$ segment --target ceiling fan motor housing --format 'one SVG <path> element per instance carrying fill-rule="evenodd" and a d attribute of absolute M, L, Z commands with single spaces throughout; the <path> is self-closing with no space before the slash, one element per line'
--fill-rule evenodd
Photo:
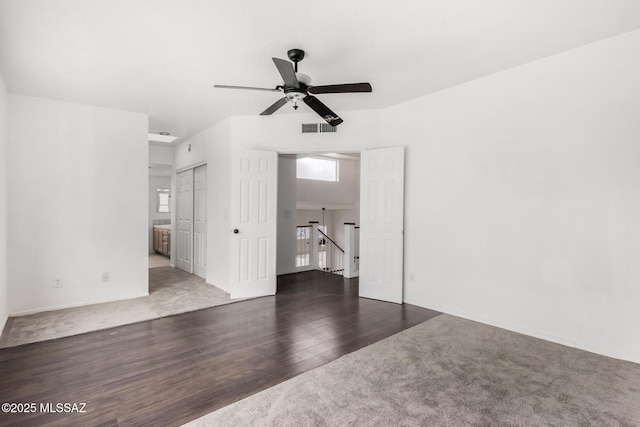
<path fill-rule="evenodd" d="M 304 50 L 300 49 L 292 49 L 287 52 L 288 56 L 288 57 L 292 62 L 296 63 L 304 59 L 305 54 Z"/>

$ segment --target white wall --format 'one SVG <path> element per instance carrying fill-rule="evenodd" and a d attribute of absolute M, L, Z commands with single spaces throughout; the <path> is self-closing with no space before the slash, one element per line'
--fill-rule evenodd
<path fill-rule="evenodd" d="M 350 205 L 360 201 L 359 185 L 360 175 L 360 160 L 338 159 L 339 180 L 336 182 L 304 179 L 298 179 L 297 194 L 297 201 L 301 209 L 305 209 L 309 205 L 332 204 L 339 204 Z"/>
<path fill-rule="evenodd" d="M 382 127 L 382 145 L 406 144 L 405 278 L 415 275 L 415 282 L 405 282 L 405 301 L 607 355 L 640 362 L 640 170 L 640 119 L 640 31 L 634 31 L 383 110 L 382 114 L 393 126 Z"/>
<path fill-rule="evenodd" d="M 345 249 L 344 224 L 347 223 L 354 223 L 359 226 L 360 224 L 359 203 L 356 203 L 352 209 L 338 209 L 332 211 L 332 231 L 330 231 L 330 236 L 341 248 Z"/>
<path fill-rule="evenodd" d="M 277 263 L 276 274 L 278 275 L 291 273 L 297 271 L 295 264 L 296 248 L 296 228 L 299 224 L 297 220 L 296 199 L 296 190 L 297 186 L 296 171 L 296 161 L 295 156 L 280 155 L 278 159 L 278 185 L 277 240 Z"/>
<path fill-rule="evenodd" d="M 8 184 L 9 256 L 9 311 L 14 314 L 142 296 L 148 293 L 147 244 L 148 120 L 146 115 L 125 112 L 26 96 L 9 94 L 9 180 Z M 63 279 L 63 288 L 53 288 L 55 278 Z M 102 283 L 102 272 L 110 272 L 110 282 Z"/>
<path fill-rule="evenodd" d="M 153 254 L 153 220 L 171 220 L 171 212 L 165 213 L 161 213 L 157 212 L 157 189 L 171 189 L 172 181 L 171 176 L 149 176 L 148 181 L 148 229 L 149 241 L 148 252 Z"/>
<path fill-rule="evenodd" d="M 338 112 L 345 122 L 339 125 L 336 133 L 308 134 L 301 134 L 301 124 L 323 122 L 316 114 L 299 113 L 287 114 L 275 114 L 271 116 L 244 116 L 231 118 L 233 146 L 237 148 L 260 149 L 276 151 L 280 153 L 297 153 L 358 152 L 363 149 L 377 146 L 380 138 L 380 112 L 375 110 L 357 111 Z"/>
<path fill-rule="evenodd" d="M 8 279 L 7 268 L 7 182 L 8 175 L 7 170 L 7 108 L 7 90 L 2 75 L 0 75 L 0 334 L 3 329 L 8 316 L 8 288 L 7 281 Z"/>
<path fill-rule="evenodd" d="M 171 146 L 162 146 L 153 144 L 149 144 L 149 164 L 169 165 L 173 165 L 174 148 Z"/>
<path fill-rule="evenodd" d="M 319 226 L 323 225 L 323 214 L 321 210 L 317 209 L 310 210 L 302 209 L 297 210 L 297 225 L 302 226 L 306 226 L 312 221 L 317 221 Z M 324 222 L 328 229 L 330 234 L 333 232 L 333 222 L 334 210 L 325 210 L 324 215 Z"/>
<path fill-rule="evenodd" d="M 218 286 L 229 293 L 230 232 L 229 217 L 230 195 L 230 123 L 228 119 L 188 139 L 174 148 L 174 165 L 176 170 L 205 163 L 208 165 L 207 172 L 208 188 L 207 195 L 208 217 L 207 257 L 207 273 L 206 282 Z M 176 252 L 173 238 L 172 247 L 172 264 L 176 265 L 174 259 Z M 172 194 L 177 194 L 175 190 L 175 176 L 174 174 Z M 175 205 L 172 209 L 173 215 L 173 224 L 175 224 Z M 173 235 L 177 235 L 174 227 Z M 176 203 L 173 197 L 171 203 Z"/>

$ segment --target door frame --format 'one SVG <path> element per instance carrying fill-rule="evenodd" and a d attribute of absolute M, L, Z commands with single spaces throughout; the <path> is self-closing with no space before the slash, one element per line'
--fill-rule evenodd
<path fill-rule="evenodd" d="M 297 154 L 311 155 L 315 154 L 320 155 L 324 153 L 339 153 L 350 154 L 357 153 L 362 154 L 362 152 L 382 148 L 390 148 L 396 146 L 384 146 L 380 147 L 371 147 L 367 148 L 357 147 L 359 148 L 352 147 L 330 148 L 317 148 L 293 149 L 289 148 L 285 149 L 273 149 L 279 155 L 299 155 Z M 404 265 L 405 245 L 403 241 L 402 253 L 402 268 L 403 274 L 402 280 L 403 296 L 404 294 Z M 362 186 L 360 183 L 359 191 L 362 196 Z M 405 195 L 403 192 L 403 207 L 405 204 Z M 276 254 L 278 251 L 278 242 L 276 242 Z M 405 163 L 406 161 L 406 149 L 405 151 Z M 401 303 L 402 305 L 404 302 L 404 297 Z M 362 162 L 359 167 L 362 168 Z M 403 145 L 397 145 L 399 146 L 406 147 Z M 406 178 L 406 172 L 405 174 L 405 180 Z M 361 216 L 362 212 L 360 212 Z"/>

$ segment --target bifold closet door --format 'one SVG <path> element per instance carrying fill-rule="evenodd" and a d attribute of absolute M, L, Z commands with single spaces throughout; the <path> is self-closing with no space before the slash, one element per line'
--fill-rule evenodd
<path fill-rule="evenodd" d="M 194 204 L 193 227 L 193 235 L 194 239 L 193 244 L 193 273 L 202 278 L 206 278 L 207 260 L 207 166 L 203 165 L 194 169 Z"/>

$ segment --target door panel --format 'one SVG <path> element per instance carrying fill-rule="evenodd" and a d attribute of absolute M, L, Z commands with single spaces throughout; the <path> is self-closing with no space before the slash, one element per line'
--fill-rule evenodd
<path fill-rule="evenodd" d="M 207 257 L 207 166 L 203 165 L 194 169 L 194 199 L 193 232 L 194 238 L 193 269 L 193 273 L 199 277 L 206 278 Z"/>
<path fill-rule="evenodd" d="M 177 174 L 178 201 L 177 202 L 177 244 L 176 267 L 189 273 L 193 272 L 192 258 L 193 236 L 193 181 L 194 171 L 191 169 Z"/>
<path fill-rule="evenodd" d="M 241 150 L 232 155 L 231 225 L 239 231 L 231 234 L 231 296 L 235 298 L 274 295 L 276 291 L 276 223 L 277 201 L 277 153 L 267 151 Z"/>
<path fill-rule="evenodd" d="M 361 249 L 359 290 L 360 296 L 375 299 L 398 303 L 402 303 L 403 295 L 403 227 L 404 205 L 404 146 L 363 151 L 361 155 L 361 213 L 360 244 Z"/>

